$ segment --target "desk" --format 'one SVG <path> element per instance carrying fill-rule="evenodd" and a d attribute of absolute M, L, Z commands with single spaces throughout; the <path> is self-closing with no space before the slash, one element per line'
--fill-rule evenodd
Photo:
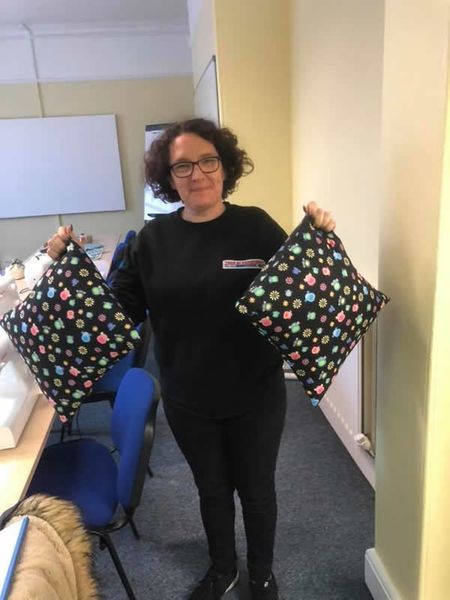
<path fill-rule="evenodd" d="M 105 279 L 108 274 L 114 252 L 116 247 L 120 240 L 120 236 L 99 236 L 101 235 L 95 237 L 94 242 L 97 243 L 101 243 L 104 247 L 102 255 L 100 259 L 94 261 L 99 271 Z"/>
<path fill-rule="evenodd" d="M 40 395 L 37 399 L 31 414 L 19 440 L 19 444 L 15 448 L 0 450 L 0 514 L 21 499 L 25 494 L 48 437 L 55 415 L 54 409 L 50 405 L 44 396 Z"/>
<path fill-rule="evenodd" d="M 0 450 L 0 514 L 24 497 L 48 438 L 55 416 L 55 411 L 41 394 L 37 399 L 31 414 L 23 431 L 18 444 L 15 448 Z M 101 258 L 97 263 L 102 276 L 109 268 L 114 250 L 120 238 L 119 236 L 100 236 L 94 240 L 103 244 L 105 248 Z"/>

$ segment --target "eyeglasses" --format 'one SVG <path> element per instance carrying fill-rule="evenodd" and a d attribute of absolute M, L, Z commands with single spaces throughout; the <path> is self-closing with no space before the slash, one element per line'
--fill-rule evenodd
<path fill-rule="evenodd" d="M 201 172 L 206 174 L 214 172 L 218 170 L 220 165 L 221 159 L 217 156 L 204 157 L 198 161 L 185 161 L 176 163 L 170 166 L 170 169 L 175 176 L 179 178 L 186 178 L 192 175 L 195 165 L 198 165 Z"/>

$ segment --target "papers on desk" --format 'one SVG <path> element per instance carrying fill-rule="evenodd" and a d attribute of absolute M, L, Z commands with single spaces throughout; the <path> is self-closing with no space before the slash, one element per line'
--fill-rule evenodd
<path fill-rule="evenodd" d="M 100 259 L 103 253 L 104 248 L 103 244 L 99 243 L 87 243 L 83 245 L 83 248 L 87 254 L 92 260 L 96 260 Z"/>
<path fill-rule="evenodd" d="M 14 577 L 14 570 L 20 555 L 20 551 L 24 540 L 29 520 L 27 516 L 7 526 L 0 532 L 0 600 L 7 600 L 9 590 Z"/>

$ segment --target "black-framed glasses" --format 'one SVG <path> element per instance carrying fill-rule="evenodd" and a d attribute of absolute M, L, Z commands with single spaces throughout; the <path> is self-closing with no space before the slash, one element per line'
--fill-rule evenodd
<path fill-rule="evenodd" d="M 208 156 L 210 157 L 205 157 L 197 161 L 183 161 L 170 165 L 170 169 L 175 176 L 179 178 L 186 178 L 192 175 L 195 165 L 198 165 L 201 172 L 206 174 L 214 172 L 218 170 L 221 162 L 220 157 L 216 156 Z"/>

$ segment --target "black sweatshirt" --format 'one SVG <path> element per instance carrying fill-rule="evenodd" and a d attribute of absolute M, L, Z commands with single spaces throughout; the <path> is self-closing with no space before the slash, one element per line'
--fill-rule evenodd
<path fill-rule="evenodd" d="M 224 213 L 212 221 L 195 223 L 182 220 L 181 211 L 160 216 L 146 224 L 127 251 L 112 288 L 125 310 L 136 323 L 142 321 L 148 308 L 155 336 L 155 353 L 160 369 L 164 400 L 197 414 L 215 418 L 232 416 L 243 412 L 259 401 L 258 397 L 281 366 L 281 356 L 235 308 L 235 302 L 243 294 L 258 272 L 251 260 L 267 261 L 286 239 L 286 233 L 267 213 L 257 207 L 243 207 L 226 203 Z"/>

